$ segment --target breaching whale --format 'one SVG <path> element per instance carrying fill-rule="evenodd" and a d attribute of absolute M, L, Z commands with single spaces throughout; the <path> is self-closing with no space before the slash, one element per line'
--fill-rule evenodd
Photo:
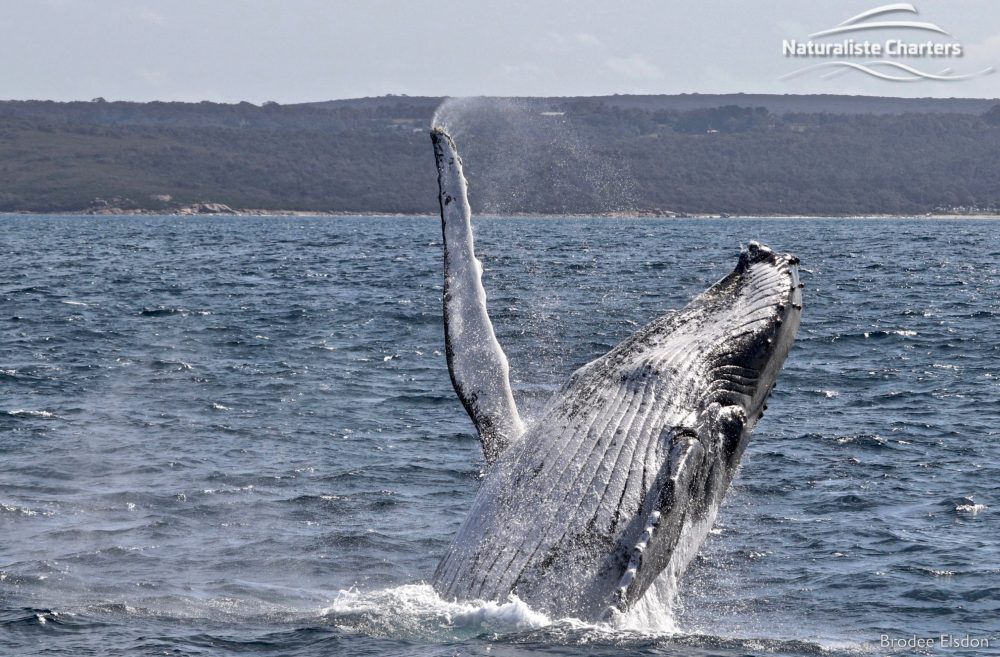
<path fill-rule="evenodd" d="M 434 575 L 433 586 L 446 599 L 506 600 L 512 592 L 533 608 L 554 616 L 598 620 L 630 609 L 665 570 L 678 576 L 707 533 L 794 340 L 802 308 L 797 259 L 753 242 L 740 253 L 736 268 L 680 311 L 655 319 L 604 355 L 576 370 L 528 427 L 519 416 L 508 376 L 508 361 L 497 340 L 487 311 L 480 266 L 474 251 L 466 180 L 454 140 L 438 127 L 431 134 L 437 164 L 444 245 L 444 317 L 447 361 L 454 388 L 477 429 L 489 467 L 474 503 Z"/>

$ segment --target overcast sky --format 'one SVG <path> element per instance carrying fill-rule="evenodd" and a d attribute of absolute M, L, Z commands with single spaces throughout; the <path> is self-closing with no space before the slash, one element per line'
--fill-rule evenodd
<path fill-rule="evenodd" d="M 113 100 L 297 102 L 389 94 L 428 95 L 599 95 L 617 93 L 849 93 L 908 96 L 1000 97 L 1000 72 L 961 82 L 887 82 L 854 71 L 824 79 L 819 72 L 782 81 L 780 77 L 811 62 L 783 57 L 781 39 L 807 39 L 809 33 L 825 29 L 891 0 L 824 2 L 801 0 L 720 1 L 660 0 L 513 0 L 486 2 L 469 0 L 0 0 L 0 99 L 89 100 L 98 96 Z M 912 41 L 936 40 L 964 45 L 965 57 L 947 60 L 909 60 L 934 74 L 950 67 L 956 75 L 1000 66 L 1000 3 L 996 0 L 913 0 L 921 15 L 911 19 L 935 23 L 951 34 L 952 39 L 921 32 L 898 33 Z M 881 41 L 893 33 L 849 35 Z"/>

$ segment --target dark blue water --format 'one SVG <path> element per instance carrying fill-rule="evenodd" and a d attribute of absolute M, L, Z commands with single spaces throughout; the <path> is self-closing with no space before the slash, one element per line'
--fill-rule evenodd
<path fill-rule="evenodd" d="M 474 497 L 483 464 L 472 427 L 450 387 L 442 346 L 440 223 L 424 218 L 98 218 L 0 217 L 0 655 L 652 655 L 1000 654 L 1000 275 L 1000 221 L 480 219 L 476 229 L 494 321 L 512 364 L 515 387 L 529 416 L 576 366 L 598 356 L 650 318 L 685 302 L 733 268 L 740 244 L 755 239 L 801 256 L 807 285 L 802 327 L 766 416 L 758 427 L 714 532 L 686 577 L 675 607 L 628 630 L 541 617 L 517 601 L 488 605 L 452 604 L 436 598 L 425 583 Z M 879 637 L 934 640 L 930 649 L 881 648 Z M 991 647 L 961 650 L 940 645 L 940 634 L 991 642 Z"/>

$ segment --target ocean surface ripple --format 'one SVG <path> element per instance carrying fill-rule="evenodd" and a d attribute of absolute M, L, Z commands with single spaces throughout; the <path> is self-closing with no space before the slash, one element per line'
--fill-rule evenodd
<path fill-rule="evenodd" d="M 470 423 L 450 386 L 443 351 L 439 220 L 413 217 L 241 218 L 0 216 L 0 580 L 0 655 L 724 655 L 912 655 L 910 648 L 881 648 L 880 639 L 932 638 L 936 643 L 917 654 L 1000 654 L 1000 222 L 993 220 L 680 220 L 477 218 L 477 243 L 497 334 L 510 359 L 515 390 L 529 419 L 575 367 L 601 354 L 657 314 L 677 308 L 732 269 L 741 243 L 757 240 L 801 257 L 807 287 L 800 335 L 710 538 L 684 579 L 678 599 L 618 628 L 545 617 L 517 599 L 474 605 L 441 600 L 426 584 L 476 493 L 484 464 Z M 942 635 L 991 640 L 989 648 L 944 648 Z"/>

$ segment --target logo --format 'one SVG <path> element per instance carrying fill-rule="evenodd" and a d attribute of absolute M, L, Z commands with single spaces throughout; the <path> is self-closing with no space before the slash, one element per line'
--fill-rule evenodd
<path fill-rule="evenodd" d="M 823 79 L 856 72 L 890 82 L 912 82 L 921 81 L 952 82 L 966 80 L 993 73 L 993 66 L 974 71 L 955 70 L 958 62 L 965 54 L 965 48 L 953 35 L 935 23 L 910 19 L 920 13 L 913 4 L 895 2 L 860 13 L 831 28 L 809 34 L 807 40 L 782 40 L 782 56 L 791 59 L 830 60 L 806 65 L 778 79 L 785 80 L 815 72 Z M 911 38 L 897 37 L 861 38 L 868 35 L 876 36 L 887 31 L 896 34 L 902 33 L 918 35 Z"/>

